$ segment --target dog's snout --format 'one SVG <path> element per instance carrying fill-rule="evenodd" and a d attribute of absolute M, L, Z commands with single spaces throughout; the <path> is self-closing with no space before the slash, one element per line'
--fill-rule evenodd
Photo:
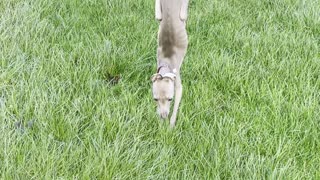
<path fill-rule="evenodd" d="M 163 112 L 161 113 L 160 114 L 161 118 L 165 119 L 166 118 L 168 117 L 168 112 Z"/>

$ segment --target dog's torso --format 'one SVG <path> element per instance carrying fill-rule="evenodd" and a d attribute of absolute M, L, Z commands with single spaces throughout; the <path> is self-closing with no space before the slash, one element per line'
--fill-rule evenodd
<path fill-rule="evenodd" d="M 181 8 L 183 0 L 161 0 L 162 18 L 159 29 L 158 38 L 158 64 L 162 62 L 170 64 L 171 68 L 180 69 L 181 64 L 185 55 L 187 49 L 188 43 L 187 33 L 186 28 L 185 21 L 181 20 L 180 13 Z"/>

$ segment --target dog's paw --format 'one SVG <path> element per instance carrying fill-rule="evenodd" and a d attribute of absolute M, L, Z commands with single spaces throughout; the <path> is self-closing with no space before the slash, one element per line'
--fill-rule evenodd
<path fill-rule="evenodd" d="M 172 128 L 176 127 L 175 126 L 176 119 L 172 117 L 171 119 L 170 117 L 170 127 Z"/>

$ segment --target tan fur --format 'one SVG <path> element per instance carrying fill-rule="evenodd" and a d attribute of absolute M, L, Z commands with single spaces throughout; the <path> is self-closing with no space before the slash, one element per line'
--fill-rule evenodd
<path fill-rule="evenodd" d="M 182 87 L 180 75 L 180 68 L 187 50 L 188 42 L 186 27 L 188 0 L 155 0 L 155 13 L 156 19 L 160 21 L 158 36 L 157 61 L 158 71 L 152 78 L 153 85 L 152 89 L 154 99 L 157 100 L 158 112 L 161 118 L 165 118 L 168 116 L 170 108 L 170 102 L 174 95 L 174 106 L 170 121 L 171 126 L 175 125 L 178 109 L 182 95 Z"/>

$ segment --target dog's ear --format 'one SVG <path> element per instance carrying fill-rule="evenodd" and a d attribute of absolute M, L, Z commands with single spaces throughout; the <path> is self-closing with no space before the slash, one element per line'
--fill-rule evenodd
<path fill-rule="evenodd" d="M 182 0 L 182 3 L 180 11 L 180 17 L 181 21 L 185 21 L 187 20 L 188 12 L 188 1 L 190 0 Z"/>
<path fill-rule="evenodd" d="M 163 78 L 161 74 L 157 73 L 155 74 L 151 77 L 151 81 L 154 82 L 159 79 L 162 79 Z"/>
<path fill-rule="evenodd" d="M 155 14 L 156 20 L 161 21 L 162 19 L 162 11 L 161 4 L 161 0 L 155 0 Z"/>
<path fill-rule="evenodd" d="M 175 81 L 176 75 L 173 73 L 167 73 L 163 75 L 163 78 L 168 78 L 172 80 L 173 81 Z"/>

